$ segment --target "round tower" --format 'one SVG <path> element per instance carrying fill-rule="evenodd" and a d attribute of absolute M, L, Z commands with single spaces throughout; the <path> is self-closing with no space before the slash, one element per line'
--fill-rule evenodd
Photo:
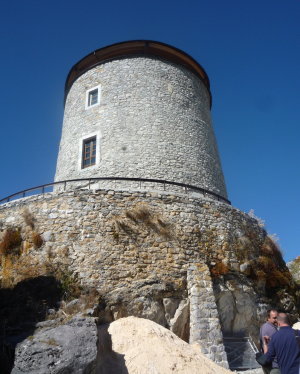
<path fill-rule="evenodd" d="M 72 67 L 67 78 L 65 88 L 65 111 L 55 181 L 103 177 L 119 177 L 157 179 L 187 184 L 202 188 L 226 198 L 227 194 L 210 115 L 211 97 L 208 78 L 203 68 L 192 58 L 184 52 L 163 43 L 142 40 L 119 43 L 98 50 L 85 57 Z"/>

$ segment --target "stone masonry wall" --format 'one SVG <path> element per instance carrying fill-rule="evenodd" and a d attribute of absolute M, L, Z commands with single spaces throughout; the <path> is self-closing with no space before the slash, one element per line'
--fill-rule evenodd
<path fill-rule="evenodd" d="M 190 184 L 210 190 L 224 197 L 227 197 L 225 184 L 210 116 L 210 98 L 205 86 L 199 78 L 183 67 L 161 59 L 143 56 L 117 59 L 103 63 L 91 69 L 79 77 L 73 84 L 67 96 L 55 181 L 78 178 L 118 176 L 126 177 L 161 179 Z M 81 169 L 80 161 L 82 156 L 82 140 L 94 135 L 97 137 L 97 160 L 96 165 Z M 101 85 L 100 105 L 86 109 L 85 104 L 87 90 Z M 114 183 L 106 183 L 107 188 L 114 188 Z M 145 188 L 152 188 L 148 184 Z"/>
<path fill-rule="evenodd" d="M 71 270 L 77 273 L 82 282 L 89 286 L 98 286 L 100 280 L 105 280 L 107 288 L 114 288 L 121 282 L 129 282 L 136 279 L 152 276 L 171 281 L 183 279 L 186 275 L 187 268 L 190 263 L 209 260 L 212 264 L 221 262 L 239 265 L 238 255 L 230 248 L 233 241 L 249 231 L 254 232 L 257 245 L 262 242 L 265 234 L 254 219 L 226 204 L 207 199 L 197 199 L 182 195 L 161 194 L 144 192 L 111 191 L 103 190 L 101 191 L 81 191 L 35 196 L 2 205 L 0 209 L 1 230 L 9 226 L 24 227 L 23 210 L 28 209 L 35 219 L 37 231 L 43 236 L 45 243 L 42 251 L 34 251 L 37 257 L 50 256 L 64 253 L 59 260 L 68 262 Z M 258 254 L 253 251 L 249 256 L 254 259 Z M 26 246 L 30 248 L 30 239 L 27 239 Z M 24 229 L 24 237 L 29 229 L 28 227 Z"/>
<path fill-rule="evenodd" d="M 227 204 L 208 199 L 194 197 L 190 195 L 150 192 L 137 192 L 102 190 L 97 191 L 79 190 L 33 196 L 0 205 L 0 241 L 8 228 L 20 230 L 22 241 L 21 253 L 2 259 L 0 271 L 3 284 L 10 279 L 14 284 L 27 277 L 45 274 L 50 267 L 54 271 L 63 267 L 86 288 L 96 288 L 103 297 L 102 322 L 108 321 L 128 315 L 133 315 L 151 319 L 169 328 L 185 340 L 193 339 L 197 323 L 209 324 L 209 330 L 217 324 L 215 305 L 211 310 L 213 321 L 203 314 L 195 325 L 193 319 L 193 310 L 197 296 L 200 303 L 217 303 L 223 333 L 248 335 L 250 325 L 252 333 L 257 333 L 262 316 L 270 303 L 260 279 L 259 285 L 251 276 L 267 234 L 255 219 Z M 196 296 L 191 286 L 196 278 L 192 278 L 187 272 L 200 264 L 208 267 L 205 276 L 213 278 L 204 282 L 200 278 L 197 287 L 202 288 Z M 212 342 L 212 334 L 207 334 L 206 343 L 217 347 L 215 358 L 221 365 L 224 358 L 219 347 L 219 334 Z M 44 243 L 40 246 L 35 245 L 34 235 L 41 235 Z M 205 346 L 205 337 L 202 333 L 199 342 Z M 250 312 L 245 312 L 250 302 L 251 306 Z M 292 300 L 286 292 L 285 300 Z M 197 310 L 204 310 L 200 304 Z M 190 331 L 186 328 L 190 322 Z M 230 315 L 228 320 L 226 309 Z M 208 351 L 209 355 L 216 352 Z"/>

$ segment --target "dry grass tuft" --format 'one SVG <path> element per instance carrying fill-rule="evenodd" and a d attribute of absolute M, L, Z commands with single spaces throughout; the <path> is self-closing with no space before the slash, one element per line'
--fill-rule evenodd
<path fill-rule="evenodd" d="M 74 298 L 78 298 L 81 294 L 82 290 L 81 284 L 80 286 L 77 275 L 70 271 L 67 265 L 58 263 L 55 264 L 48 262 L 45 264 L 46 270 L 46 274 L 54 276 L 60 283 L 62 290 L 63 298 L 66 300 L 70 300 Z"/>
<path fill-rule="evenodd" d="M 280 249 L 273 239 L 268 235 L 265 239 L 261 248 L 261 254 L 253 263 L 253 268 L 254 270 L 253 277 L 258 280 L 265 279 L 266 283 L 266 287 L 270 289 L 275 288 L 284 288 L 292 286 L 292 277 L 289 271 L 284 262 Z"/>
<path fill-rule="evenodd" d="M 287 271 L 282 271 L 277 269 L 268 274 L 268 276 L 266 279 L 266 286 L 270 288 L 281 287 L 286 287 L 290 285 L 292 281 L 291 274 Z"/>
<path fill-rule="evenodd" d="M 94 308 L 99 304 L 100 294 L 96 289 L 84 290 L 78 299 L 74 299 L 70 302 L 66 302 L 64 301 L 60 303 L 60 308 L 54 313 L 49 314 L 47 317 L 48 320 L 58 319 L 60 320 L 59 324 L 64 323 L 69 320 L 75 315 L 79 313 L 84 313 L 89 309 Z"/>
<path fill-rule="evenodd" d="M 14 287 L 18 283 L 24 280 L 41 276 L 52 276 L 59 281 L 63 297 L 66 300 L 79 297 L 81 293 L 82 289 L 75 274 L 70 271 L 67 264 L 57 263 L 52 262 L 50 258 L 44 262 L 40 262 L 39 258 L 31 252 L 27 253 L 23 252 L 21 256 L 12 255 L 2 256 L 2 275 L 1 286 L 8 288 Z"/>
<path fill-rule="evenodd" d="M 278 245 L 273 238 L 269 235 L 267 236 L 266 236 L 261 248 L 261 251 L 263 254 L 271 256 L 278 260 L 282 261 L 282 253 Z"/>
<path fill-rule="evenodd" d="M 43 240 L 40 234 L 34 231 L 32 233 L 32 240 L 34 248 L 36 249 L 40 248 L 43 244 Z"/>
<path fill-rule="evenodd" d="M 257 267 L 262 270 L 266 272 L 267 273 L 273 271 L 276 267 L 272 259 L 272 258 L 264 256 L 259 256 L 259 257 L 256 262 Z"/>
<path fill-rule="evenodd" d="M 267 277 L 267 273 L 266 275 L 265 271 L 261 270 L 256 270 L 255 273 L 257 279 L 259 280 L 266 279 Z"/>
<path fill-rule="evenodd" d="M 216 278 L 226 274 L 229 272 L 229 267 L 225 264 L 223 262 L 219 262 L 210 269 L 212 277 Z"/>
<path fill-rule="evenodd" d="M 151 210 L 146 204 L 138 204 L 133 208 L 126 211 L 123 217 L 120 216 L 115 218 L 114 224 L 112 228 L 112 234 L 115 240 L 119 241 L 122 231 L 136 240 L 139 234 L 148 230 L 149 235 L 151 231 L 163 237 L 168 240 L 173 238 L 172 228 L 170 223 L 165 222 L 160 215 L 153 212 Z"/>
<path fill-rule="evenodd" d="M 22 238 L 21 236 L 20 229 L 8 228 L 4 233 L 4 234 L 0 243 L 0 254 L 4 256 L 13 255 L 19 255 L 22 242 Z"/>
<path fill-rule="evenodd" d="M 248 213 L 248 214 L 250 217 L 255 219 L 260 227 L 264 227 L 265 225 L 265 221 L 259 217 L 255 215 L 254 211 L 252 208 Z"/>
<path fill-rule="evenodd" d="M 10 288 L 15 286 L 17 283 L 22 281 L 26 279 L 33 278 L 43 275 L 47 275 L 47 269 L 45 264 L 40 264 L 38 260 L 32 254 L 29 254 L 18 257 L 14 256 L 7 256 L 2 263 L 2 287 Z"/>
<path fill-rule="evenodd" d="M 116 233 L 121 231 L 125 232 L 128 236 L 134 236 L 137 234 L 136 231 L 132 225 L 124 220 L 120 218 L 118 220 L 117 218 L 115 222 L 118 229 L 118 231 L 115 231 Z"/>
<path fill-rule="evenodd" d="M 35 226 L 35 222 L 36 220 L 33 215 L 28 209 L 29 208 L 25 208 L 22 215 L 26 224 L 33 230 Z"/>
<path fill-rule="evenodd" d="M 152 216 L 152 214 L 147 206 L 143 204 L 137 206 L 136 207 L 129 211 L 126 211 L 126 217 L 133 220 L 135 222 L 140 221 L 145 222 L 150 220 Z"/>

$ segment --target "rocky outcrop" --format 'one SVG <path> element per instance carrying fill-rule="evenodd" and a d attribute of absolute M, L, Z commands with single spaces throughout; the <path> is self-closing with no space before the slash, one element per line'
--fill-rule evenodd
<path fill-rule="evenodd" d="M 222 279 L 215 280 L 214 290 L 218 307 L 220 321 L 222 326 L 222 331 L 225 336 L 247 336 L 249 335 L 255 337 L 259 328 L 259 321 L 264 318 L 267 305 L 263 304 L 261 300 L 258 299 L 258 295 L 254 292 L 254 288 L 250 280 L 244 277 L 238 277 L 237 275 L 234 277 L 225 277 Z"/>
<path fill-rule="evenodd" d="M 35 279 L 39 276 L 50 276 L 59 283 L 59 295 L 66 300 L 70 300 L 70 296 L 78 298 L 82 291 L 97 290 L 100 299 L 97 314 L 100 324 L 109 323 L 124 317 L 133 316 L 149 319 L 169 329 L 186 341 L 198 342 L 207 356 L 220 364 L 225 364 L 222 336 L 257 336 L 259 326 L 268 308 L 275 305 L 296 315 L 299 307 L 297 288 L 283 260 L 279 250 L 257 220 L 227 204 L 203 197 L 177 193 L 136 191 L 78 190 L 29 197 L 0 206 L 0 249 L 1 255 L 0 278 L 2 287 L 10 289 L 26 278 Z M 47 309 L 58 308 L 51 300 L 44 305 L 41 298 L 38 305 L 42 308 L 35 321 L 41 321 Z M 190 277 L 192 268 L 197 268 L 203 276 Z"/>
<path fill-rule="evenodd" d="M 109 324 L 102 324 L 97 326 L 95 318 L 77 314 L 68 321 L 62 321 L 58 319 L 50 320 L 38 323 L 36 332 L 17 347 L 14 366 L 12 374 L 114 374 L 147 374 L 151 373 L 162 374 L 213 374 L 229 374 L 230 371 L 217 365 L 203 354 L 198 344 L 188 344 L 179 338 L 172 332 L 150 320 L 134 317 L 122 318 Z M 261 374 L 262 370 L 243 371 L 243 374 Z"/>
<path fill-rule="evenodd" d="M 11 374 L 56 374 L 60 373 L 93 374 L 147 374 L 151 373 L 164 374 L 174 373 L 181 374 L 198 374 L 201 367 L 201 374 L 223 374 L 230 372 L 211 361 L 202 354 L 198 345 L 189 345 L 167 329 L 149 320 L 133 317 L 122 318 L 110 324 L 103 324 L 97 327 L 93 317 L 84 317 L 77 315 L 66 323 L 55 326 L 56 320 L 48 321 L 39 324 L 38 330 L 17 347 L 14 367 Z"/>
<path fill-rule="evenodd" d="M 129 286 L 125 286 L 117 288 L 111 292 L 101 296 L 98 309 L 99 323 L 108 323 L 123 317 L 132 315 L 137 317 L 149 319 L 161 325 L 170 329 L 174 332 L 181 338 L 187 342 L 189 338 L 189 301 L 187 297 L 187 291 L 182 287 L 177 288 L 171 283 L 162 282 L 158 279 L 153 277 L 147 280 L 134 282 Z"/>
<path fill-rule="evenodd" d="M 50 320 L 38 325 L 40 328 L 31 336 L 18 345 L 15 354 L 15 360 L 12 374 L 47 374 L 70 373 L 82 374 L 85 373 L 94 373 L 96 360 L 96 356 L 97 330 L 94 318 L 77 316 L 64 324 L 54 325 L 58 322 Z"/>

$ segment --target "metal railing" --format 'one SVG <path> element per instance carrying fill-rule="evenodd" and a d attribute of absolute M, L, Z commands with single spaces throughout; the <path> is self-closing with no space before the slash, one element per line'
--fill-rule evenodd
<path fill-rule="evenodd" d="M 141 188 L 141 182 L 149 183 L 153 183 L 163 185 L 163 189 L 166 190 L 166 185 L 171 185 L 175 186 L 182 187 L 187 194 L 189 190 L 190 191 L 200 192 L 203 196 L 212 196 L 219 201 L 231 204 L 231 202 L 225 198 L 211 191 L 202 188 L 187 184 L 176 182 L 157 179 L 138 178 L 120 177 L 98 177 L 96 178 L 73 179 L 55 182 L 50 183 L 34 187 L 20 191 L 1 199 L 0 204 L 5 203 L 17 198 L 23 198 L 30 195 L 28 194 L 34 191 L 38 191 L 33 194 L 38 194 L 39 192 L 43 194 L 46 192 L 52 192 L 50 191 L 46 191 L 47 188 L 60 185 L 63 185 L 63 190 L 67 190 L 67 184 L 77 182 L 87 182 L 86 186 L 76 186 L 77 189 L 85 187 L 91 188 L 91 184 L 101 181 L 118 181 L 139 182 Z"/>
<path fill-rule="evenodd" d="M 244 337 L 223 337 L 223 341 L 225 349 L 227 356 L 229 367 L 232 371 L 241 371 L 255 369 L 262 367 L 256 362 L 255 355 L 257 351 L 257 348 L 253 340 L 249 335 Z"/>

